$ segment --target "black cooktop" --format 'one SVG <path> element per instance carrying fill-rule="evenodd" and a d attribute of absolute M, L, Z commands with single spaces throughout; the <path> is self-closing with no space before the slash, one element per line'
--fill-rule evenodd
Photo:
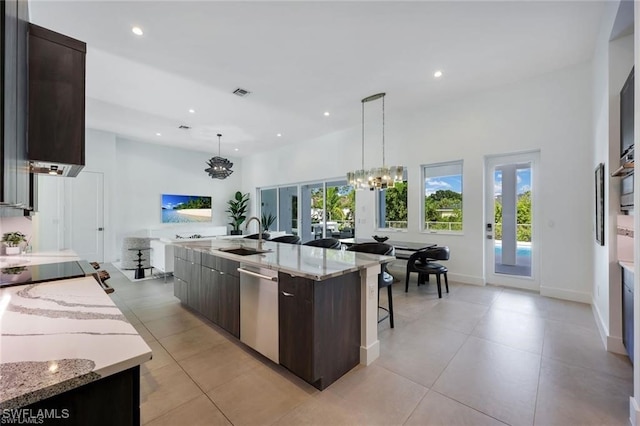
<path fill-rule="evenodd" d="M 0 269 L 0 287 L 4 287 L 16 285 L 21 285 L 81 277 L 91 274 L 93 270 L 87 261 L 70 261 L 66 262 L 23 266 L 7 267 Z"/>

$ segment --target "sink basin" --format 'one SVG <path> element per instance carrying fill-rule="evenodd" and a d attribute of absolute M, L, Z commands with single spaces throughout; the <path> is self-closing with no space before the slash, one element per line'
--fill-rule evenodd
<path fill-rule="evenodd" d="M 232 248 L 220 248 L 219 251 L 221 251 L 238 255 L 243 256 L 264 253 L 270 251 L 268 250 L 259 250 L 251 248 L 243 247 L 236 247 Z"/>

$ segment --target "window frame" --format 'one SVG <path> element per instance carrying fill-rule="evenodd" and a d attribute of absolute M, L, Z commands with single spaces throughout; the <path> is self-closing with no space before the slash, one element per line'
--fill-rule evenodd
<path fill-rule="evenodd" d="M 382 209 L 382 193 L 386 198 L 386 190 L 376 190 L 377 193 L 375 201 L 376 215 L 375 219 L 376 221 L 375 228 L 376 226 L 376 231 L 385 232 L 408 232 L 409 228 L 410 219 L 409 207 L 410 189 L 409 185 L 408 172 L 406 166 L 403 171 L 403 181 L 407 186 L 407 197 L 406 201 L 407 217 L 407 226 L 404 228 L 399 228 L 385 227 L 381 226 L 381 223 L 386 223 L 386 199 L 385 202 L 385 213 L 383 218 Z"/>
<path fill-rule="evenodd" d="M 465 204 L 464 199 L 465 195 L 464 190 L 464 159 L 456 160 L 427 164 L 420 165 L 421 175 L 421 182 L 420 221 L 420 232 L 424 234 L 456 235 L 457 236 L 464 235 L 465 226 L 464 225 L 464 206 Z M 426 220 L 426 210 L 425 205 L 427 196 L 426 193 L 426 179 L 434 176 L 427 176 L 427 168 L 459 166 L 461 179 L 460 188 L 462 196 L 461 205 L 462 221 L 460 222 L 461 226 L 461 230 L 447 230 L 427 229 L 425 224 Z M 445 176 L 454 176 L 452 175 L 442 175 Z"/>

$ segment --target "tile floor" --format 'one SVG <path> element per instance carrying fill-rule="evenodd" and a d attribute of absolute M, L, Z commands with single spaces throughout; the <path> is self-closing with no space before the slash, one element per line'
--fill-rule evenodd
<path fill-rule="evenodd" d="M 633 373 L 629 358 L 605 352 L 589 305 L 541 297 L 532 293 L 492 286 L 482 287 L 451 283 L 451 292 L 439 300 L 433 285 L 417 287 L 413 281 L 408 294 L 404 292 L 404 274 L 400 264 L 391 271 L 402 281 L 394 285 L 395 329 L 390 329 L 387 321 L 378 325 L 382 356 L 368 368 L 358 366 L 324 391 L 319 391 L 241 344 L 220 329 L 182 306 L 173 296 L 172 278 L 132 283 L 114 268 L 106 266 L 112 277 L 109 282 L 116 290 L 112 297 L 153 350 L 154 357 L 141 368 L 141 423 L 152 426 L 169 425 L 355 425 L 627 425 Z"/>

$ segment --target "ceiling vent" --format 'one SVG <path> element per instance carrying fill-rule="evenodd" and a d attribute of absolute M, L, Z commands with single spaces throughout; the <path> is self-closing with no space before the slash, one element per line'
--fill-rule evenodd
<path fill-rule="evenodd" d="M 233 93 L 234 94 L 238 96 L 243 97 L 251 93 L 250 91 L 240 88 L 238 88 L 234 90 Z"/>
<path fill-rule="evenodd" d="M 185 125 L 181 125 L 180 124 L 179 129 L 182 129 L 187 130 L 191 128 L 190 126 Z"/>

